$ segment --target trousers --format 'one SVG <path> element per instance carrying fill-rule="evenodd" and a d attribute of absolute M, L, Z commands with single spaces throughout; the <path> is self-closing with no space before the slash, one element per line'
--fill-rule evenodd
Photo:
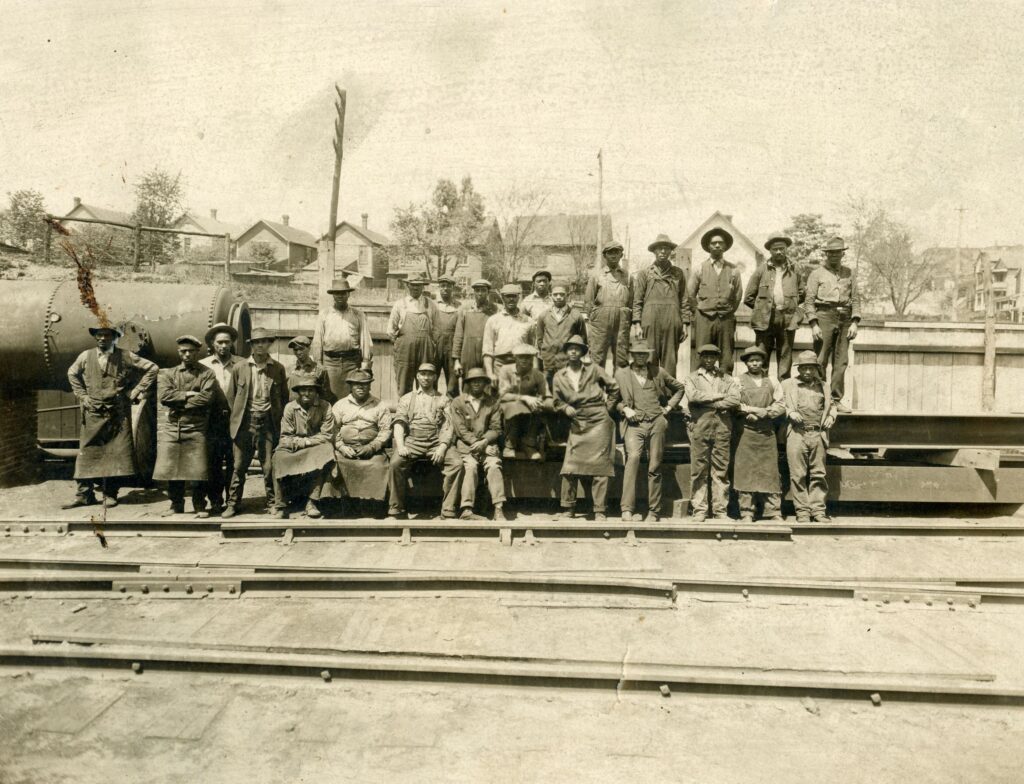
<path fill-rule="evenodd" d="M 790 377 L 792 366 L 792 353 L 795 337 L 795 329 L 787 329 L 788 317 L 777 309 L 773 308 L 768 328 L 764 330 L 755 330 L 755 344 L 766 352 L 766 373 L 773 351 L 776 355 L 777 369 L 777 378 L 782 380 Z"/>
<path fill-rule="evenodd" d="M 324 356 L 323 365 L 327 373 L 331 392 L 336 400 L 340 400 L 349 394 L 349 386 L 347 380 L 349 374 L 362 367 L 362 353 L 358 350 L 351 351 L 338 352 L 338 356 Z"/>
<path fill-rule="evenodd" d="M 417 472 L 435 469 L 428 455 L 437 444 L 413 445 L 406 441 L 412 453 L 408 457 L 400 455 L 397 449 L 393 451 L 389 465 L 388 488 L 389 495 L 388 510 L 389 515 L 405 514 L 406 510 L 409 477 L 415 467 Z M 448 517 L 454 517 L 460 486 L 461 460 L 457 466 L 448 463 L 449 451 L 441 468 L 443 483 L 442 515 Z"/>
<path fill-rule="evenodd" d="M 850 341 L 847 334 L 851 320 L 834 309 L 822 309 L 817 311 L 817 322 L 822 334 L 822 338 L 813 340 L 813 349 L 817 355 L 823 374 L 830 360 L 832 364 L 830 385 L 832 399 L 837 402 L 843 398 L 845 390 L 845 373 L 848 366 Z"/>
<path fill-rule="evenodd" d="M 629 344 L 630 310 L 626 308 L 609 306 L 597 306 L 592 310 L 587 326 L 587 334 L 589 342 L 591 358 L 595 365 L 603 370 L 609 349 L 613 352 L 613 362 L 618 368 L 628 365 L 629 359 L 628 350 Z"/>
<path fill-rule="evenodd" d="M 459 505 L 463 509 L 472 509 L 475 504 L 480 472 L 482 467 L 492 503 L 496 505 L 505 503 L 506 499 L 501 458 L 493 455 L 485 455 L 482 460 L 472 453 L 464 453 L 455 448 L 446 453 L 444 475 L 447 483 L 449 477 L 453 487 L 457 484 L 461 498 Z"/>
<path fill-rule="evenodd" d="M 273 507 L 275 498 L 274 489 L 272 463 L 273 450 L 276 443 L 276 434 L 269 417 L 256 419 L 247 414 L 247 421 L 243 422 L 238 434 L 233 443 L 232 448 L 234 465 L 226 501 L 227 505 L 237 507 L 241 504 L 248 468 L 254 456 L 258 457 L 263 475 L 267 508 Z"/>
<path fill-rule="evenodd" d="M 207 436 L 207 446 L 209 458 L 209 481 L 205 483 L 202 489 L 202 497 L 214 507 L 221 507 L 230 496 L 228 491 L 234 471 L 234 451 L 229 429 L 230 412 L 212 413 Z"/>
<path fill-rule="evenodd" d="M 319 471 L 315 471 L 305 474 L 285 477 L 280 479 L 274 475 L 273 479 L 274 493 L 274 508 L 283 510 L 287 508 L 290 501 L 299 500 L 306 500 L 319 501 L 324 484 L 329 480 L 333 466 L 329 465 Z"/>
<path fill-rule="evenodd" d="M 575 505 L 577 497 L 577 481 L 583 484 L 585 494 L 590 495 L 593 500 L 594 513 L 605 513 L 609 477 L 601 476 L 580 476 L 563 474 L 561 478 L 561 493 L 560 504 L 563 509 L 572 510 Z"/>
<path fill-rule="evenodd" d="M 735 316 L 731 314 L 724 316 L 709 317 L 697 309 L 694 313 L 693 327 L 694 331 L 694 344 L 698 351 L 701 346 L 709 343 L 717 346 L 721 351 L 720 368 L 727 373 L 732 373 L 734 361 L 734 344 L 736 325 Z"/>
<path fill-rule="evenodd" d="M 729 482 L 728 474 L 731 440 L 731 430 L 718 420 L 718 414 L 708 413 L 688 425 L 690 448 L 691 502 L 694 513 L 707 514 L 709 509 L 708 485 L 710 479 L 710 505 L 713 516 L 724 518 L 727 514 Z"/>
<path fill-rule="evenodd" d="M 102 493 L 104 497 L 116 499 L 125 477 L 108 477 L 110 478 L 92 479 L 80 479 L 76 480 L 76 497 L 86 499 L 95 497 L 94 488 Z"/>
<path fill-rule="evenodd" d="M 792 430 L 787 434 L 786 452 L 790 475 L 790 488 L 797 518 L 825 514 L 826 509 L 827 485 L 826 472 L 826 444 L 821 432 Z"/>
<path fill-rule="evenodd" d="M 205 508 L 205 503 L 202 482 L 198 482 L 179 480 L 172 480 L 167 482 L 167 492 L 169 499 L 174 506 L 180 508 L 183 506 L 186 493 L 186 486 L 191 485 L 191 494 L 194 510 L 198 511 Z"/>
<path fill-rule="evenodd" d="M 761 498 L 763 505 L 763 512 L 762 517 L 769 518 L 781 515 L 781 493 L 770 493 L 748 492 L 740 491 L 738 495 L 738 503 L 741 516 L 756 517 L 756 501 Z"/>
<path fill-rule="evenodd" d="M 626 457 L 620 506 L 623 512 L 635 510 L 637 484 L 642 454 L 646 448 L 648 455 L 647 481 L 648 485 L 648 511 L 660 514 L 662 502 L 662 479 L 661 464 L 663 455 L 667 420 L 663 415 L 651 421 L 641 422 L 635 425 L 627 424 L 624 437 L 625 453 Z"/>

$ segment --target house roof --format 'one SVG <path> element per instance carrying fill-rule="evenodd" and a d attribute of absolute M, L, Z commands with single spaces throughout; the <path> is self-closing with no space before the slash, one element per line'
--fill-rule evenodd
<path fill-rule="evenodd" d="M 262 225 L 278 236 L 283 241 L 308 247 L 317 247 L 317 240 L 312 234 L 297 228 L 272 221 L 261 219 L 245 230 L 239 237 L 239 241 L 255 229 Z"/>
<path fill-rule="evenodd" d="M 92 217 L 98 220 L 129 224 L 132 223 L 131 214 L 111 209 L 99 207 L 82 202 L 74 207 L 63 217 L 69 217 L 79 211 L 85 211 Z"/>
<path fill-rule="evenodd" d="M 732 216 L 716 210 L 679 245 L 690 247 L 695 243 L 699 246 L 700 237 L 711 227 L 723 227 L 731 233 L 735 242 L 744 242 L 752 248 L 755 254 L 763 255 L 760 246 L 756 244 L 733 223 Z"/>
<path fill-rule="evenodd" d="M 380 246 L 388 246 L 393 244 L 393 240 L 389 237 L 383 234 L 347 221 L 342 221 L 336 225 L 336 233 L 340 231 L 344 227 L 348 228 L 365 239 L 372 244 Z"/>
<path fill-rule="evenodd" d="M 208 216 L 202 216 L 190 211 L 186 211 L 177 219 L 173 225 L 174 228 L 180 228 L 186 221 L 190 221 L 200 227 L 201 231 L 211 234 L 222 234 L 229 233 L 232 238 L 238 238 L 247 228 L 241 225 L 223 222 Z"/>
<path fill-rule="evenodd" d="M 995 245 L 986 247 L 961 247 L 962 270 L 970 270 L 977 261 L 981 253 L 986 253 L 993 262 L 1001 261 L 1007 269 L 1024 269 L 1024 245 Z M 922 252 L 922 256 L 937 266 L 940 278 L 943 274 L 950 276 L 955 274 L 957 248 L 936 246 L 927 249 Z"/>
<path fill-rule="evenodd" d="M 598 215 L 594 214 L 560 214 L 518 216 L 514 219 L 508 233 L 522 237 L 524 244 L 532 246 L 569 247 L 580 244 L 596 246 L 597 240 Z M 603 230 L 602 235 L 604 242 L 613 239 L 611 215 L 605 215 L 603 219 Z M 487 227 L 487 232 L 491 232 L 491 227 Z"/>

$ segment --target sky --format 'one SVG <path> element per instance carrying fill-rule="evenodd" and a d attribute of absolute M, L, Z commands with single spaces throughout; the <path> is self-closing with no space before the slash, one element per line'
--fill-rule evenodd
<path fill-rule="evenodd" d="M 716 209 L 733 216 L 738 228 L 756 238 L 786 226 L 794 213 L 815 212 L 842 224 L 849 197 L 864 195 L 881 202 L 913 229 L 918 246 L 956 244 L 958 206 L 963 206 L 963 245 L 1024 243 L 1024 53 L 1024 1 L 674 0 L 663 2 L 433 2 L 340 0 L 336 2 L 62 2 L 1 0 L 7 33 L 0 55 L 0 194 L 26 187 L 42 191 L 51 212 L 65 213 L 76 195 L 88 203 L 131 211 L 135 178 L 154 165 L 184 174 L 188 207 L 240 225 L 289 213 L 293 225 L 320 235 L 327 227 L 333 164 L 333 84 L 347 89 L 348 107 L 339 217 L 354 222 L 368 212 L 371 227 L 385 232 L 394 208 L 426 199 L 437 179 L 470 176 L 485 199 L 514 185 L 545 190 L 553 211 L 597 211 L 597 150 L 604 150 L 604 203 L 620 240 L 628 228 L 634 257 L 661 231 L 680 242 Z"/>

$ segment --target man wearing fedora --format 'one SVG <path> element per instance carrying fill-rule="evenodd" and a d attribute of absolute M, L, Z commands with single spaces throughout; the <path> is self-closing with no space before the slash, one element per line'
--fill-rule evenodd
<path fill-rule="evenodd" d="M 434 327 L 434 339 L 437 349 L 436 365 L 440 373 L 444 371 L 447 394 L 454 399 L 459 393 L 458 377 L 454 370 L 455 358 L 453 351 L 454 337 L 459 307 L 454 297 L 456 281 L 451 275 L 443 275 L 437 280 L 439 297 L 436 302 L 437 316 Z"/>
<path fill-rule="evenodd" d="M 740 405 L 736 414 L 733 455 L 733 487 L 737 493 L 742 522 L 753 522 L 756 512 L 755 506 L 760 501 L 763 507 L 763 518 L 781 522 L 781 484 L 778 462 L 778 443 L 776 435 L 775 422 L 786 413 L 780 384 L 767 375 L 767 353 L 758 345 L 744 349 L 740 359 L 747 365 L 747 373 L 738 376 L 740 391 Z"/>
<path fill-rule="evenodd" d="M 209 453 L 209 479 L 202 491 L 203 496 L 210 506 L 209 513 L 216 515 L 224 510 L 227 491 L 234 468 L 232 439 L 230 433 L 230 406 L 226 397 L 231 385 L 231 369 L 244 360 L 232 353 L 238 334 L 235 328 L 225 323 L 218 323 L 208 330 L 205 337 L 207 346 L 211 351 L 210 355 L 201 359 L 200 363 L 212 371 L 217 381 L 211 406 L 207 442 Z"/>
<path fill-rule="evenodd" d="M 439 311 L 433 300 L 424 294 L 424 288 L 427 282 L 418 272 L 405 280 L 408 293 L 393 304 L 387 331 L 393 343 L 393 362 L 398 395 L 404 395 L 413 390 L 418 366 L 425 363 L 435 364 L 437 351 L 434 338 Z"/>
<path fill-rule="evenodd" d="M 685 274 L 683 270 L 671 263 L 672 253 L 677 245 L 664 234 L 660 234 L 647 248 L 655 257 L 653 265 L 636 273 L 633 289 L 632 321 L 634 338 L 643 337 L 651 348 L 654 360 L 672 376 L 676 373 L 679 346 L 686 337 L 692 319 Z"/>
<path fill-rule="evenodd" d="M 773 233 L 763 246 L 771 253 L 769 259 L 752 273 L 745 291 L 744 302 L 752 311 L 750 324 L 755 333 L 755 342 L 765 353 L 765 373 L 771 358 L 775 352 L 777 365 L 777 377 L 781 380 L 791 377 L 792 353 L 796 331 L 802 316 L 800 305 L 804 298 L 805 287 L 798 270 L 787 257 L 787 250 L 792 244 L 792 239 L 781 233 Z"/>
<path fill-rule="evenodd" d="M 267 329 L 255 328 L 250 337 L 251 356 L 232 367 L 231 391 L 227 396 L 231 411 L 230 432 L 233 443 L 234 472 L 231 478 L 226 506 L 222 517 L 232 518 L 241 506 L 247 470 L 254 456 L 258 456 L 263 475 L 268 511 L 273 511 L 275 498 L 272 467 L 272 455 L 279 438 L 281 418 L 289 397 L 286 370 L 282 364 L 270 356 L 270 348 L 275 338 Z"/>
<path fill-rule="evenodd" d="M 329 375 L 325 367 L 310 356 L 311 338 L 301 334 L 289 341 L 288 346 L 296 359 L 289 377 L 289 387 L 291 388 L 291 375 L 300 375 L 312 377 L 316 381 L 319 392 L 319 399 L 331 404 L 335 402 L 333 393 L 331 389 Z M 292 401 L 297 400 L 297 394 L 293 388 L 290 396 Z"/>
<path fill-rule="evenodd" d="M 684 385 L 651 360 L 651 352 L 647 343 L 641 339 L 630 343 L 631 366 L 617 370 L 615 378 L 622 396 L 617 408 L 624 419 L 622 426 L 625 455 L 625 466 L 620 507 L 624 522 L 640 520 L 639 515 L 635 515 L 637 483 L 641 458 L 645 449 L 648 454 L 647 482 L 648 486 L 648 523 L 660 520 L 662 500 L 662 476 L 661 469 L 668 415 L 683 399 Z"/>
<path fill-rule="evenodd" d="M 630 324 L 632 319 L 633 287 L 629 276 L 620 266 L 623 255 L 623 245 L 616 240 L 605 243 L 602 249 L 603 268 L 589 275 L 584 295 L 584 312 L 588 320 L 588 332 L 592 361 L 603 369 L 610 350 L 615 367 L 625 367 L 629 362 L 628 350 Z"/>
<path fill-rule="evenodd" d="M 691 274 L 687 289 L 687 296 L 694 303 L 693 324 L 695 345 L 713 344 L 719 347 L 721 354 L 721 367 L 727 373 L 731 373 L 733 368 L 733 351 L 736 325 L 735 313 L 742 299 L 742 286 L 738 268 L 723 255 L 733 246 L 733 236 L 723 228 L 712 228 L 701 237 L 701 246 L 709 255 L 701 264 L 699 270 Z"/>
<path fill-rule="evenodd" d="M 325 313 L 319 314 L 311 343 L 310 355 L 317 362 L 323 365 L 328 374 L 331 398 L 337 400 L 348 394 L 347 376 L 356 369 L 370 370 L 372 366 L 372 340 L 365 314 L 358 309 L 349 305 L 349 299 L 352 288 L 347 279 L 335 279 L 327 292 L 333 296 L 333 307 Z"/>
<path fill-rule="evenodd" d="M 533 273 L 532 280 L 533 291 L 522 300 L 520 308 L 524 314 L 535 321 L 539 319 L 543 313 L 552 307 L 551 285 L 552 277 L 548 270 L 542 269 Z"/>
<path fill-rule="evenodd" d="M 517 284 L 509 283 L 502 286 L 501 293 L 504 308 L 487 319 L 484 330 L 482 351 L 485 370 L 496 390 L 498 383 L 498 375 L 502 367 L 514 363 L 513 350 L 522 343 L 537 344 L 537 326 L 535 321 L 524 314 L 519 307 L 521 289 Z"/>
<path fill-rule="evenodd" d="M 158 368 L 154 363 L 116 345 L 118 338 L 123 336 L 120 330 L 106 322 L 88 329 L 97 345 L 81 353 L 67 371 L 68 382 L 79 403 L 80 413 L 79 453 L 75 463 L 76 497 L 65 509 L 97 504 L 94 485 L 100 488 L 105 506 L 116 506 L 121 481 L 137 473 L 134 451 L 131 410 L 132 403 L 145 399 L 157 378 Z"/>
<path fill-rule="evenodd" d="M 720 366 L 721 349 L 716 344 L 705 344 L 698 347 L 699 367 L 684 380 L 685 404 L 690 420 L 687 426 L 690 446 L 691 500 L 694 522 L 705 522 L 710 511 L 712 518 L 726 519 L 729 487 L 728 474 L 732 433 L 733 413 L 740 405 L 740 386 L 732 376 L 723 372 Z M 709 505 L 709 479 L 711 489 Z"/>
<path fill-rule="evenodd" d="M 497 312 L 497 307 L 491 298 L 491 283 L 485 279 L 478 279 L 472 283 L 473 300 L 462 305 L 457 315 L 453 341 L 454 369 L 457 377 L 474 367 L 483 367 L 483 340 L 484 330 L 487 320 Z"/>
<path fill-rule="evenodd" d="M 830 430 L 835 422 L 838 412 L 836 404 L 823 384 L 820 364 L 814 351 L 802 351 L 797 360 L 797 377 L 788 379 L 781 384 L 784 404 L 788 422 L 787 429 L 786 452 L 790 478 L 790 490 L 798 522 L 829 522 L 826 507 L 827 492 L 826 459 Z"/>
<path fill-rule="evenodd" d="M 850 409 L 841 402 L 845 391 L 844 380 L 848 363 L 850 342 L 856 338 L 860 319 L 858 296 L 852 270 L 841 262 L 847 247 L 843 238 L 838 236 L 829 240 L 824 247 L 826 259 L 824 264 L 812 270 L 807 278 L 804 310 L 812 330 L 813 346 L 823 374 L 831 360 L 831 397 L 840 412 L 848 413 Z"/>

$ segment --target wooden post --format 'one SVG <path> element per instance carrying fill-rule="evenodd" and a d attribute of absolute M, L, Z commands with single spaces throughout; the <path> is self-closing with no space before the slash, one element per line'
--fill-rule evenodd
<path fill-rule="evenodd" d="M 337 116 L 335 123 L 335 135 L 333 142 L 335 161 L 328 227 L 324 239 L 319 243 L 318 310 L 323 311 L 331 306 L 332 299 L 328 292 L 335 273 L 335 241 L 340 185 L 340 176 L 343 157 L 344 124 L 347 105 L 347 92 L 334 85 L 338 96 L 335 102 Z"/>
<path fill-rule="evenodd" d="M 598 175 L 599 195 L 598 202 L 598 219 L 596 248 L 595 269 L 600 270 L 602 263 L 602 248 L 604 243 L 603 230 L 603 155 L 600 148 L 597 155 L 598 163 Z"/>
<path fill-rule="evenodd" d="M 991 260 L 988 253 L 983 253 L 984 285 L 985 308 L 982 404 L 983 410 L 990 411 L 994 408 L 995 390 L 995 356 L 996 352 L 995 319 L 995 306 L 993 293 Z"/>
<path fill-rule="evenodd" d="M 141 229 L 139 225 L 136 225 L 133 229 L 133 271 L 137 272 L 139 269 L 141 261 Z"/>
<path fill-rule="evenodd" d="M 231 280 L 230 270 L 231 256 L 231 237 L 230 233 L 224 233 L 225 249 L 225 279 L 229 284 Z"/>
<path fill-rule="evenodd" d="M 48 266 L 51 262 L 52 228 L 52 216 L 48 215 L 46 219 L 45 237 L 44 244 L 44 260 Z"/>

